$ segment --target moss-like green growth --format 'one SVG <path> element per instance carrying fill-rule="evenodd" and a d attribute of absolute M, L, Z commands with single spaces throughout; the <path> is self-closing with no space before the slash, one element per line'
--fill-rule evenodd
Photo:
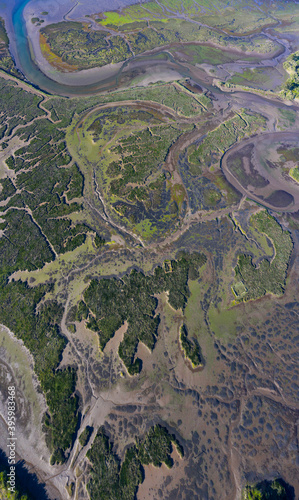
<path fill-rule="evenodd" d="M 289 232 L 282 229 L 279 224 L 267 211 L 263 210 L 252 216 L 250 221 L 256 228 L 260 232 L 264 233 L 267 237 L 271 239 L 275 249 L 275 254 L 271 262 L 266 258 L 262 260 L 258 266 L 253 265 L 251 256 L 243 254 L 238 257 L 238 264 L 235 269 L 236 279 L 236 283 L 233 288 L 235 294 L 239 300 L 245 300 L 256 299 L 268 293 L 279 295 L 283 294 L 284 290 L 287 270 L 289 261 L 293 246 L 292 240 Z M 242 289 L 239 282 L 243 283 L 244 287 Z"/>
<path fill-rule="evenodd" d="M 106 212 L 116 224 L 126 228 L 145 241 L 161 238 L 175 228 L 180 218 L 184 216 L 186 208 L 186 194 L 182 185 L 172 183 L 165 173 L 170 148 L 184 132 L 188 132 L 193 129 L 193 124 L 188 124 L 184 121 L 175 123 L 176 116 L 164 108 L 160 111 L 154 106 L 134 102 L 130 105 L 116 106 L 95 110 L 72 129 L 72 136 L 75 146 L 75 156 L 89 175 L 92 170 L 105 204 Z M 195 99 L 173 86 L 169 86 L 165 89 L 163 88 L 159 99 L 173 105 L 178 94 L 184 96 L 175 105 L 179 109 L 190 103 L 200 110 L 202 109 Z M 157 88 L 143 93 L 144 97 L 157 98 Z M 118 99 L 118 92 L 114 98 Z M 128 94 L 124 93 L 121 98 Z"/>
<path fill-rule="evenodd" d="M 134 500 L 139 485 L 142 483 L 144 475 L 142 465 L 152 464 L 158 467 L 164 463 L 171 468 L 173 464 L 171 456 L 174 444 L 179 454 L 183 457 L 183 449 L 174 436 L 169 434 L 165 428 L 157 424 L 155 427 L 151 428 L 145 437 L 134 445 L 127 449 L 125 457 L 122 463 L 118 457 L 113 451 L 113 445 L 105 433 L 104 427 L 100 428 L 91 448 L 87 454 L 92 466 L 90 471 L 91 477 L 87 487 L 91 500 Z"/>

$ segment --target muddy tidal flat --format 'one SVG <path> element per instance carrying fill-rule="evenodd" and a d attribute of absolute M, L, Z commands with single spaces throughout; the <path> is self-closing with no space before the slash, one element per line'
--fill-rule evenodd
<path fill-rule="evenodd" d="M 37 500 L 157 500 L 245 500 L 249 498 L 299 499 L 297 430 L 298 410 L 299 140 L 299 6 L 298 2 L 238 0 L 228 6 L 225 0 L 210 3 L 185 1 L 121 2 L 17 0 L 0 4 L 0 497 L 7 497 L 13 474 L 15 497 Z"/>

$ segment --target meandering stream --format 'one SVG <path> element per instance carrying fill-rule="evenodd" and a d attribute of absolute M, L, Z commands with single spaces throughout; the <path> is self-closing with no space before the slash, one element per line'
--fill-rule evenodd
<path fill-rule="evenodd" d="M 8 33 L 10 40 L 10 49 L 17 66 L 22 72 L 27 80 L 35 86 L 49 93 L 68 96 L 81 95 L 92 95 L 101 91 L 117 89 L 120 85 L 130 81 L 130 76 L 145 67 L 147 71 L 151 68 L 173 71 L 184 77 L 192 76 L 195 81 L 211 90 L 212 78 L 207 76 L 202 69 L 192 67 L 190 75 L 190 66 L 180 63 L 168 52 L 162 49 L 156 49 L 147 53 L 147 58 L 132 58 L 121 64 L 84 71 L 73 73 L 61 73 L 53 70 L 53 79 L 50 72 L 45 70 L 40 62 L 36 63 L 32 48 L 29 41 L 24 13 L 29 3 L 33 8 L 39 0 L 15 0 L 10 4 L 7 0 L 8 18 Z M 55 8 L 52 0 L 45 0 L 42 5 L 45 10 Z M 106 0 L 102 0 L 100 8 L 97 4 L 97 10 L 107 10 Z M 68 7 L 68 0 L 61 4 L 61 0 L 58 4 L 63 17 L 63 6 Z M 278 58 L 282 57 L 282 53 L 273 55 L 273 61 L 277 62 Z M 160 61 L 156 58 L 163 52 L 165 59 Z M 281 40 L 271 35 L 270 38 L 281 44 Z M 125 0 L 126 5 L 135 3 L 135 0 Z M 284 56 L 288 50 L 288 46 L 284 45 Z"/>

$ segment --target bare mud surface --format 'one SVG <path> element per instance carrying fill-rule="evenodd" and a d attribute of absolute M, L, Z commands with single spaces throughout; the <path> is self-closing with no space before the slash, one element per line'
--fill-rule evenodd
<path fill-rule="evenodd" d="M 297 426 L 299 415 L 298 359 L 297 352 L 299 305 L 298 299 L 299 253 L 299 237 L 294 213 L 299 210 L 299 187 L 283 170 L 285 165 L 270 167 L 267 162 L 280 162 L 271 148 L 273 144 L 298 144 L 298 119 L 291 125 L 285 124 L 281 111 L 298 112 L 298 104 L 285 103 L 278 95 L 263 96 L 234 89 L 222 90 L 213 85 L 212 65 L 193 66 L 187 58 L 181 63 L 170 58 L 167 62 L 153 60 L 158 50 L 147 53 L 148 61 L 130 60 L 117 83 L 113 78 L 121 66 L 97 69 L 75 75 L 55 73 L 38 52 L 38 32 L 30 18 L 53 5 L 48 23 L 63 19 L 82 20 L 87 8 L 78 2 L 39 2 L 29 3 L 26 9 L 26 20 L 37 62 L 49 77 L 74 86 L 111 78 L 107 88 L 129 85 L 133 77 L 138 85 L 145 85 L 158 80 L 178 79 L 182 75 L 191 79 L 190 92 L 210 93 L 216 117 L 207 116 L 205 126 L 217 127 L 222 121 L 243 108 L 262 114 L 267 119 L 266 132 L 234 144 L 222 157 L 222 169 L 228 181 L 243 195 L 233 204 L 210 209 L 192 209 L 186 190 L 186 213 L 175 231 L 159 243 L 146 244 L 132 233 L 113 221 L 109 215 L 94 211 L 94 217 L 113 229 L 114 245 L 112 249 L 84 254 L 75 262 L 51 263 L 42 270 L 17 272 L 10 278 L 28 280 L 32 284 L 59 279 L 57 295 L 64 309 L 61 331 L 68 341 L 59 367 L 75 366 L 78 371 L 77 394 L 79 398 L 81 421 L 66 464 L 53 467 L 49 465 L 50 453 L 46 445 L 40 419 L 47 407 L 35 377 L 32 357 L 6 328 L 0 329 L 0 376 L 3 389 L 0 399 L 0 449 L 6 449 L 6 394 L 8 384 L 16 384 L 18 409 L 18 455 L 46 486 L 51 499 L 71 500 L 66 487 L 75 483 L 75 500 L 89 500 L 86 486 L 90 478 L 90 463 L 86 455 L 99 427 L 104 425 L 120 459 L 124 458 L 125 450 L 148 432 L 151 426 L 161 423 L 184 447 L 184 459 L 173 452 L 174 468 L 144 466 L 144 480 L 137 493 L 138 500 L 164 498 L 168 500 L 180 499 L 239 500 L 244 483 L 274 478 L 279 475 L 293 486 L 299 499 Z M 98 335 L 87 328 L 84 322 L 75 321 L 74 333 L 68 329 L 67 318 L 70 308 L 83 293 L 92 277 L 119 277 L 133 268 L 149 272 L 166 259 L 176 259 L 179 250 L 206 253 L 207 262 L 199 278 L 190 283 L 190 299 L 184 313 L 169 306 L 167 293 L 159 294 L 156 312 L 160 317 L 157 342 L 152 352 L 140 341 L 136 354 L 142 361 L 142 372 L 134 377 L 129 375 L 118 354 L 119 345 L 127 331 L 128 323 L 124 323 L 100 353 Z M 233 300 L 231 289 L 237 257 L 241 252 L 252 254 L 255 263 L 266 255 L 258 243 L 254 253 L 241 229 L 232 222 L 235 213 L 245 218 L 256 212 L 256 203 L 246 201 L 247 197 L 272 210 L 285 213 L 278 222 L 291 229 L 294 242 L 294 251 L 288 270 L 286 290 L 282 297 L 266 296 L 256 301 L 231 306 L 217 331 L 213 328 L 209 311 Z M 185 120 L 196 128 L 181 138 L 168 152 L 164 168 L 176 183 L 183 185 L 179 163 L 186 148 L 200 140 L 204 133 L 194 117 Z M 185 322 L 200 344 L 205 362 L 203 370 L 192 370 L 179 346 L 179 327 Z M 0 155 L 0 177 L 10 174 L 4 160 L 25 144 L 13 139 Z M 179 116 L 165 106 L 149 102 L 141 105 L 149 108 L 178 120 Z M 217 77 L 225 77 L 247 65 L 237 63 L 230 66 L 216 67 Z M 78 439 L 87 424 L 94 429 L 89 443 L 82 447 Z M 139 102 L 123 101 L 102 105 L 102 109 L 120 105 L 141 106 Z M 270 62 L 265 59 L 256 64 L 275 66 L 280 55 L 274 54 Z M 94 182 L 94 197 L 101 201 L 101 190 Z M 212 168 L 205 166 L 209 179 L 216 175 Z M 98 2 L 89 2 L 90 8 L 99 11 Z M 81 117 L 78 127 L 96 108 Z M 113 8 L 114 4 L 103 3 L 102 8 Z M 237 160 L 236 170 L 232 171 L 232 160 Z M 279 81 L 279 76 L 275 75 L 273 85 Z"/>
<path fill-rule="evenodd" d="M 269 167 L 269 160 L 271 159 L 267 150 L 272 144 L 282 145 L 287 142 L 289 149 L 293 143 L 293 148 L 298 144 L 299 132 L 275 132 L 277 133 L 264 134 L 242 141 L 228 150 L 224 155 L 221 162 L 222 169 L 228 181 L 243 194 L 273 210 L 289 212 L 297 212 L 299 209 L 299 183 L 284 173 L 283 165 L 279 168 Z"/>

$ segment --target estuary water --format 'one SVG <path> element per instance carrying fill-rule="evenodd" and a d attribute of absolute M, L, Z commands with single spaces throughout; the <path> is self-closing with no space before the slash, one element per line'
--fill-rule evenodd
<path fill-rule="evenodd" d="M 10 49 L 18 68 L 29 82 L 38 88 L 52 94 L 68 96 L 93 95 L 101 91 L 114 90 L 130 81 L 130 76 L 137 76 L 142 72 L 151 76 L 152 73 L 161 74 L 161 78 L 157 77 L 156 81 L 163 80 L 163 70 L 176 77 L 191 77 L 198 83 L 208 88 L 212 81 L 211 77 L 207 79 L 203 70 L 183 66 L 169 53 L 162 52 L 164 61 L 157 59 L 158 51 L 154 54 L 148 54 L 146 58 L 133 57 L 126 62 L 77 72 L 64 73 L 54 69 L 43 57 L 39 45 L 39 34 L 31 22 L 31 17 L 38 17 L 42 12 L 47 11 L 46 24 L 63 20 L 86 20 L 86 15 L 120 8 L 135 3 L 139 0 L 86 0 L 86 2 L 80 2 L 76 0 L 0 0 L 0 15 L 5 15 L 8 34 L 10 41 Z"/>
<path fill-rule="evenodd" d="M 69 8 L 70 5 L 76 7 L 76 2 L 69 0 L 60 0 L 59 2 L 51 0 L 38 1 L 32 0 L 16 0 L 9 2 L 0 2 L 0 10 L 6 10 L 6 14 L 8 30 L 8 34 L 10 41 L 10 49 L 17 66 L 28 81 L 38 88 L 52 94 L 65 95 L 85 95 L 94 94 L 101 90 L 109 90 L 112 83 L 117 83 L 117 79 L 122 70 L 124 65 L 116 66 L 115 70 L 109 72 L 105 69 L 99 68 L 95 70 L 92 76 L 92 83 L 87 83 L 89 80 L 85 72 L 80 72 L 83 74 L 60 74 L 57 81 L 51 78 L 41 71 L 32 56 L 32 50 L 28 36 L 24 15 L 24 11 L 28 3 L 34 5 L 38 3 L 42 10 L 50 11 L 57 6 L 56 10 L 60 11 L 64 4 Z M 91 4 L 95 3 L 91 0 L 89 7 L 95 12 L 107 9 L 108 6 L 105 0 L 96 6 Z M 114 8 L 118 8 L 119 4 L 116 0 L 113 4 Z M 127 4 L 135 3 L 134 0 L 127 0 Z M 83 15 L 79 10 L 77 16 Z"/>
<path fill-rule="evenodd" d="M 202 72 L 203 81 L 196 75 L 191 75 L 190 71 L 183 66 L 170 54 L 162 51 L 142 58 L 133 58 L 123 63 L 72 73 L 63 73 L 56 71 L 43 59 L 38 60 L 31 45 L 31 36 L 28 36 L 25 14 L 30 27 L 31 17 L 37 16 L 44 11 L 49 12 L 49 22 L 57 22 L 63 19 L 70 20 L 74 19 L 83 20 L 86 13 L 97 13 L 136 3 L 137 0 L 90 0 L 85 4 L 81 4 L 75 0 L 4 0 L 0 1 L 0 16 L 2 10 L 5 11 L 10 42 L 10 49 L 18 68 L 29 82 L 38 88 L 51 94 L 67 96 L 93 95 L 103 91 L 115 90 L 120 86 L 120 78 L 122 86 L 131 80 L 131 76 L 136 75 L 141 71 L 143 74 L 147 73 L 150 81 L 152 76 L 156 74 L 156 81 L 166 79 L 177 79 L 181 77 L 193 77 L 200 84 L 204 83 L 208 87 Z M 159 55 L 163 55 L 162 59 L 158 60 Z"/>

